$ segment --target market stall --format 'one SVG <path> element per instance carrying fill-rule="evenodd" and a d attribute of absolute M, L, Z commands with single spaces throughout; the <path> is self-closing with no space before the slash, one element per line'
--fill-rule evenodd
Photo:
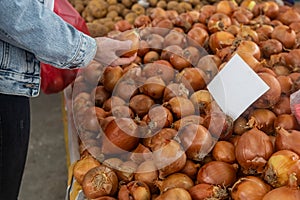
<path fill-rule="evenodd" d="M 300 107 L 300 65 L 299 61 L 300 15 L 297 6 L 289 5 L 275 1 L 256 1 L 252 0 L 238 1 L 162 1 L 72 0 L 72 4 L 85 20 L 92 37 L 105 36 L 121 40 L 132 40 L 132 50 L 125 52 L 120 52 L 121 57 L 137 54 L 136 60 L 128 65 L 112 67 L 93 62 L 88 68 L 79 71 L 73 84 L 64 90 L 66 110 L 66 138 L 69 156 L 69 178 L 66 199 L 71 200 L 93 199 L 104 200 L 124 199 L 143 200 L 179 199 L 183 200 L 228 199 L 296 199 L 300 199 L 300 191 L 298 187 L 300 182 Z"/>

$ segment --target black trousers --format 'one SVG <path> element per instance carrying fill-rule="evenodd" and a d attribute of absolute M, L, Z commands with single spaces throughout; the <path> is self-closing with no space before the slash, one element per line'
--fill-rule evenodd
<path fill-rule="evenodd" d="M 28 97 L 17 96 L 7 95 L 0 94 L 0 200 L 16 200 L 18 196 L 22 178 L 28 149 L 30 130 L 30 103 Z"/>

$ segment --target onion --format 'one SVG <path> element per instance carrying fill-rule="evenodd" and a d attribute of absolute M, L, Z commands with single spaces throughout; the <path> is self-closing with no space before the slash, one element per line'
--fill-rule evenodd
<path fill-rule="evenodd" d="M 127 80 L 123 80 L 119 81 L 115 87 L 112 95 L 117 96 L 121 98 L 126 101 L 130 101 L 128 100 L 137 93 L 137 86 L 134 80 L 132 79 L 125 79 Z"/>
<path fill-rule="evenodd" d="M 117 38 L 114 38 L 122 41 L 129 40 L 133 41 L 132 42 L 132 44 L 130 50 L 122 51 L 117 52 L 117 54 L 122 56 L 125 57 L 130 57 L 136 54 L 138 50 L 139 47 L 140 37 L 138 30 L 139 29 L 130 29 L 123 32 L 119 32 L 121 33 L 115 37 Z"/>
<path fill-rule="evenodd" d="M 187 200 L 192 200 L 192 199 L 188 191 L 182 188 L 173 188 L 171 189 L 170 189 L 160 195 L 156 198 L 154 199 L 157 200 L 169 200 L 173 199 L 176 200 L 174 199 Z"/>
<path fill-rule="evenodd" d="M 110 97 L 110 93 L 103 87 L 105 86 L 100 85 L 95 88 L 94 89 L 91 94 L 91 100 L 95 102 L 95 105 L 101 107 L 106 100 Z"/>
<path fill-rule="evenodd" d="M 210 17 L 207 22 L 207 27 L 210 33 L 213 33 L 219 31 L 223 31 L 227 29 L 231 24 L 231 20 L 229 16 L 223 13 L 219 13 L 217 12 Z"/>
<path fill-rule="evenodd" d="M 232 13 L 237 9 L 238 5 L 235 1 L 219 1 L 216 5 L 216 12 L 219 13 L 223 13 L 229 16 L 231 16 Z"/>
<path fill-rule="evenodd" d="M 180 144 L 174 140 L 168 140 L 170 141 L 165 141 L 162 145 L 158 146 L 157 144 L 153 150 L 153 159 L 156 166 L 159 171 L 159 178 L 164 178 L 169 175 L 173 173 L 178 172 L 184 168 L 186 161 L 186 155 Z"/>
<path fill-rule="evenodd" d="M 173 116 L 169 109 L 161 105 L 159 105 L 151 108 L 148 113 L 143 119 L 148 125 L 148 126 L 153 132 L 157 132 L 156 131 L 166 127 L 170 127 L 173 122 Z"/>
<path fill-rule="evenodd" d="M 144 64 L 149 63 L 151 63 L 155 61 L 160 59 L 160 56 L 158 52 L 153 50 L 151 50 L 145 54 L 143 58 L 143 62 Z"/>
<path fill-rule="evenodd" d="M 237 118 L 234 122 L 233 129 L 233 133 L 237 135 L 241 135 L 249 129 L 249 126 L 247 124 L 247 119 L 245 117 L 241 116 Z"/>
<path fill-rule="evenodd" d="M 113 195 L 117 192 L 118 186 L 118 180 L 117 176 L 114 171 L 107 167 L 102 165 L 95 167 L 88 171 L 86 175 L 84 177 L 82 184 L 82 188 L 85 195 L 88 198 L 94 199 L 95 198 L 108 195 Z"/>
<path fill-rule="evenodd" d="M 238 53 L 240 52 L 245 53 L 245 52 L 250 54 L 253 55 L 258 61 L 261 57 L 261 52 L 260 48 L 255 42 L 248 40 L 242 40 L 242 41 L 238 43 L 238 48 L 237 46 L 236 52 Z"/>
<path fill-rule="evenodd" d="M 287 11 L 281 12 L 279 13 L 277 19 L 283 23 L 283 24 L 288 25 L 289 25 L 294 22 L 299 22 L 300 20 L 300 14 L 296 11 L 298 10 L 292 9 L 288 8 L 290 9 L 285 10 Z"/>
<path fill-rule="evenodd" d="M 157 189 L 157 187 L 155 185 L 155 181 L 158 180 L 158 171 L 153 160 L 149 160 L 141 163 L 138 167 L 134 176 L 134 179 L 138 181 L 146 183 L 151 191 L 151 192 L 155 192 Z"/>
<path fill-rule="evenodd" d="M 148 147 L 153 150 L 154 148 L 155 150 L 157 146 L 158 148 L 163 145 L 164 145 L 165 142 L 172 139 L 177 135 L 177 131 L 175 129 L 169 128 L 164 128 L 160 130 L 154 133 L 155 134 L 149 137 L 144 137 L 143 140 L 143 144 L 147 147 Z"/>
<path fill-rule="evenodd" d="M 194 186 L 190 189 L 189 188 L 189 192 L 193 200 L 203 200 L 213 198 L 217 199 L 224 200 L 228 198 L 228 194 L 226 190 L 226 188 L 224 188 L 221 186 L 217 186 L 210 184 L 202 183 Z"/>
<path fill-rule="evenodd" d="M 151 160 L 152 158 L 152 153 L 149 148 L 145 146 L 141 143 L 139 143 L 137 147 L 132 151 L 129 157 L 129 159 L 138 164 L 139 164 L 145 161 L 146 160 Z"/>
<path fill-rule="evenodd" d="M 285 25 L 280 25 L 275 27 L 273 33 L 272 31 L 271 38 L 274 39 L 275 39 L 281 42 L 284 47 L 288 49 L 293 47 L 295 45 L 296 41 L 296 34 L 289 26 Z"/>
<path fill-rule="evenodd" d="M 285 114 L 290 114 L 291 112 L 290 101 L 290 97 L 285 95 L 281 95 L 280 100 L 273 106 L 272 110 L 276 115 Z"/>
<path fill-rule="evenodd" d="M 261 41 L 260 44 L 260 48 L 264 57 L 267 58 L 268 58 L 273 54 L 277 54 L 281 52 L 282 52 L 283 48 L 282 43 L 276 39 L 268 39 L 264 41 Z"/>
<path fill-rule="evenodd" d="M 144 94 L 137 94 L 131 98 L 129 102 L 129 106 L 134 112 L 136 114 L 140 117 L 142 117 L 146 115 L 151 107 L 155 104 L 154 100 L 148 96 Z"/>
<path fill-rule="evenodd" d="M 259 41 L 263 41 L 267 40 L 271 38 L 271 33 L 273 32 L 274 28 L 273 26 L 264 24 L 262 25 L 256 29 L 256 31 L 258 35 Z"/>
<path fill-rule="evenodd" d="M 218 141 L 215 145 L 212 151 L 212 155 L 215 160 L 224 162 L 229 163 L 233 163 L 236 161 L 235 156 L 235 148 L 233 144 L 227 141 Z"/>
<path fill-rule="evenodd" d="M 209 91 L 204 89 L 200 90 L 199 90 L 191 94 L 190 99 L 194 105 L 195 107 L 199 109 L 199 113 L 202 115 L 207 108 L 209 104 L 213 101 L 213 99 Z"/>
<path fill-rule="evenodd" d="M 275 145 L 277 150 L 290 150 L 300 155 L 300 142 L 299 144 L 300 138 L 300 131 L 296 130 L 287 130 L 283 128 L 280 127 L 276 129 L 276 136 Z"/>
<path fill-rule="evenodd" d="M 242 168 L 243 173 L 246 174 L 253 174 L 262 173 L 267 162 L 273 152 L 273 145 L 269 137 L 262 131 L 256 128 L 252 128 L 243 134 L 241 136 L 237 142 L 237 144 L 235 150 L 235 155 L 238 162 Z M 260 148 L 263 146 L 265 148 Z"/>
<path fill-rule="evenodd" d="M 207 114 L 204 119 L 203 126 L 205 126 L 214 138 L 222 140 L 226 140 L 226 139 L 230 138 L 233 132 L 233 119 L 229 116 L 222 112 L 213 112 Z"/>
<path fill-rule="evenodd" d="M 236 170 L 234 166 L 230 164 L 224 162 L 218 161 L 211 161 L 202 166 L 198 172 L 197 177 L 197 182 L 199 183 L 203 183 L 215 185 L 221 185 L 227 187 L 232 185 L 236 180 Z"/>
<path fill-rule="evenodd" d="M 154 77 L 149 77 L 139 89 L 141 93 L 142 93 L 151 97 L 151 98 L 158 99 L 162 97 L 164 92 L 165 87 L 165 83 L 164 82 L 160 76 L 152 76 Z"/>
<path fill-rule="evenodd" d="M 144 66 L 143 71 L 142 73 L 148 78 L 154 76 L 160 76 L 166 84 L 167 83 L 168 83 L 174 79 L 175 71 L 170 63 L 166 60 L 157 60 L 152 63 L 148 63 Z"/>
<path fill-rule="evenodd" d="M 160 192 L 162 193 L 170 189 L 175 188 L 182 188 L 188 190 L 195 185 L 194 184 L 193 180 L 190 177 L 185 174 L 181 173 L 175 173 L 168 176 L 164 179 L 155 181 L 155 185 L 159 188 Z"/>
<path fill-rule="evenodd" d="M 218 49 L 221 49 L 228 46 L 231 46 L 235 37 L 234 35 L 228 32 L 223 31 L 219 31 L 210 35 L 209 40 L 209 46 L 211 50 L 215 53 L 216 53 Z"/>
<path fill-rule="evenodd" d="M 111 111 L 113 117 L 114 116 L 116 118 L 132 118 L 132 120 L 135 116 L 132 110 L 127 106 L 123 105 L 121 106 L 117 106 L 113 107 Z"/>
<path fill-rule="evenodd" d="M 277 128 L 282 128 L 286 130 L 291 130 L 295 129 L 295 130 L 299 129 L 300 125 L 299 125 L 295 116 L 296 115 L 290 114 L 280 114 L 282 115 L 278 115 L 274 122 L 274 127 Z"/>
<path fill-rule="evenodd" d="M 271 110 L 261 108 L 263 109 L 255 109 L 249 114 L 248 119 L 247 125 L 251 128 L 255 127 L 261 130 L 267 134 L 269 134 L 273 133 L 274 129 L 274 122 L 276 118 L 276 116 Z"/>
<path fill-rule="evenodd" d="M 196 66 L 198 68 L 202 70 L 205 74 L 208 80 L 207 82 L 208 82 L 213 79 L 218 72 L 219 71 L 218 69 L 221 64 L 222 61 L 221 60 L 218 56 L 214 55 L 206 55 L 202 57 L 201 57 L 198 62 Z"/>
<path fill-rule="evenodd" d="M 139 141 L 137 130 L 137 126 L 133 121 L 132 119 L 126 118 L 119 118 L 113 120 L 109 123 L 104 131 L 105 135 L 105 137 L 103 137 L 102 148 L 102 152 L 105 154 L 113 154 L 124 153 L 124 151 L 130 151 L 137 147 Z"/>
<path fill-rule="evenodd" d="M 183 127 L 190 124 L 203 124 L 204 118 L 199 115 L 188 115 L 190 116 L 186 116 L 174 122 L 172 126 L 174 129 L 179 130 Z"/>
<path fill-rule="evenodd" d="M 259 77 L 270 87 L 270 89 L 260 97 L 259 98 L 259 99 L 255 101 L 253 105 L 258 108 L 269 108 L 273 106 L 279 101 L 281 93 L 281 88 L 280 84 L 276 78 L 276 77 L 273 76 L 267 73 L 258 73 Z"/>
<path fill-rule="evenodd" d="M 83 180 L 84 177 L 87 172 L 91 169 L 95 167 L 100 166 L 100 162 L 96 160 L 96 159 L 91 156 L 85 156 L 79 160 L 74 164 L 73 173 L 74 176 L 76 180 L 79 184 L 82 184 Z"/>
<path fill-rule="evenodd" d="M 205 74 L 201 69 L 197 68 L 186 68 L 176 75 L 176 82 L 179 83 L 183 83 L 185 86 L 190 92 L 199 90 L 204 89 L 204 88 L 206 85 L 206 80 Z"/>
<path fill-rule="evenodd" d="M 164 41 L 163 46 L 166 47 L 173 45 L 177 45 L 182 48 L 185 48 L 186 44 L 187 44 L 186 37 L 184 34 L 177 31 L 170 31 L 165 37 Z"/>
<path fill-rule="evenodd" d="M 118 199 L 123 200 L 132 200 L 130 199 L 137 200 L 150 200 L 151 196 L 150 190 L 148 186 L 144 183 L 139 181 L 131 181 L 125 185 L 121 185 L 118 194 Z"/>
<path fill-rule="evenodd" d="M 272 155 L 269 159 L 265 169 L 264 176 L 264 180 L 272 186 L 275 187 L 288 186 L 289 184 L 293 184 L 291 182 L 294 176 L 296 182 L 298 186 L 300 182 L 300 162 L 298 154 L 292 151 L 288 150 L 280 150 L 272 154 Z"/>
<path fill-rule="evenodd" d="M 245 199 L 246 200 L 260 200 L 264 197 L 265 193 L 266 195 L 271 189 L 272 188 L 261 179 L 257 177 L 253 176 L 248 176 L 240 178 L 236 183 L 235 181 L 235 183 L 230 190 L 231 190 L 231 196 L 233 200 Z"/>
<path fill-rule="evenodd" d="M 185 86 L 183 83 L 174 83 L 172 82 L 167 85 L 164 91 L 163 98 L 163 102 L 167 102 L 168 101 L 172 98 L 178 96 L 185 98 L 188 98 L 189 92 L 189 91 Z"/>
<path fill-rule="evenodd" d="M 296 200 L 300 199 L 300 190 L 297 188 L 293 188 L 285 186 L 278 188 L 276 188 L 267 193 L 263 198 L 263 200 L 281 200 L 283 199 Z"/>
<path fill-rule="evenodd" d="M 193 104 L 190 100 L 183 97 L 177 96 L 172 98 L 168 101 L 169 102 L 164 103 L 164 107 L 165 106 L 173 113 L 173 117 L 176 119 L 180 119 L 181 118 L 189 115 L 193 115 L 195 113 L 195 109 Z"/>
<path fill-rule="evenodd" d="M 132 181 L 134 177 L 134 173 L 135 173 L 137 168 L 137 164 L 135 162 L 131 161 L 126 161 L 122 163 L 119 165 L 116 171 L 117 177 L 118 175 L 118 180 L 121 182 L 127 182 L 125 183 Z"/>
<path fill-rule="evenodd" d="M 190 124 L 185 126 L 180 129 L 178 134 L 184 149 L 186 149 L 186 153 L 188 158 L 192 160 L 199 161 L 200 161 L 210 152 L 213 147 L 213 140 L 211 135 L 207 129 L 204 126 L 196 124 Z"/>
<path fill-rule="evenodd" d="M 197 179 L 196 178 L 196 176 L 200 166 L 200 164 L 193 161 L 189 159 L 188 160 L 187 158 L 186 163 L 184 167 L 180 172 L 181 173 L 182 173 L 188 176 L 193 180 Z"/>

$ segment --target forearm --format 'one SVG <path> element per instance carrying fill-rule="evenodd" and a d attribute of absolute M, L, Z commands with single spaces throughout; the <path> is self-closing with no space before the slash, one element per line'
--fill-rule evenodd
<path fill-rule="evenodd" d="M 50 10 L 45 8 L 43 5 L 36 0 L 24 0 L 20 1 L 4 0 L 0 8 L 0 30 L 2 33 L 0 39 L 4 40 L 35 54 L 38 59 L 43 62 L 48 63 L 57 67 L 64 68 L 86 66 L 94 57 L 96 50 L 96 43 L 94 39 L 78 31 L 73 27 L 65 22 Z"/>

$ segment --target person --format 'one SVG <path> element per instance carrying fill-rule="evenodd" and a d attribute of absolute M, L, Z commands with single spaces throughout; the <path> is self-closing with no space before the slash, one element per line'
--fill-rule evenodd
<path fill-rule="evenodd" d="M 0 118 L 0 200 L 17 200 L 22 179 L 27 154 L 30 129 L 30 98 L 38 96 L 40 89 L 40 62 L 46 63 L 59 68 L 69 69 L 86 67 L 92 60 L 108 65 L 118 65 L 127 64 L 133 61 L 136 57 L 124 58 L 118 57 L 115 53 L 119 50 L 128 50 L 131 45 L 131 41 L 119 41 L 105 37 L 92 38 L 78 31 L 55 14 L 49 9 L 45 7 L 42 0 L 2 0 L 0 8 Z"/>

